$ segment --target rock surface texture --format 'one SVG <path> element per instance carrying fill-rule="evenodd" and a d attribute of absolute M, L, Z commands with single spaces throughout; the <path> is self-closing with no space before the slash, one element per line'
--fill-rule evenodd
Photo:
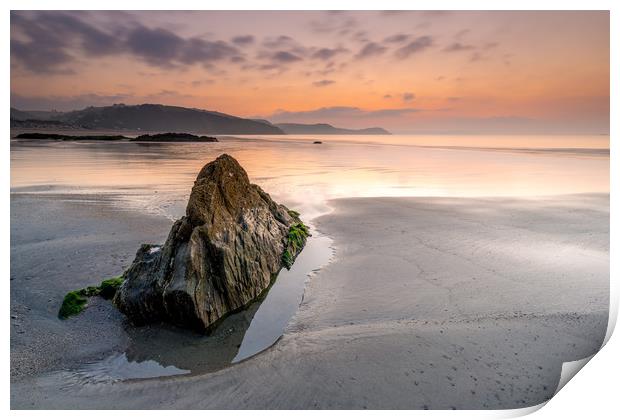
<path fill-rule="evenodd" d="M 129 269 L 124 274 L 125 281 L 119 289 L 113 302 L 136 324 L 164 321 L 201 330 L 207 330 L 228 313 L 241 309 L 265 291 L 283 266 L 283 254 L 291 249 L 288 243 L 289 229 L 301 223 L 296 213 L 276 203 L 258 186 L 250 183 L 247 173 L 233 157 L 224 154 L 202 168 L 194 184 L 184 217 L 174 222 L 164 246 L 143 244 Z M 294 256 L 302 249 L 293 246 Z"/>

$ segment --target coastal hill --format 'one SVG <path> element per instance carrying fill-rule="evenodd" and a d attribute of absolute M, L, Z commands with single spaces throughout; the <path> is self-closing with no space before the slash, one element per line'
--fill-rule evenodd
<path fill-rule="evenodd" d="M 282 130 L 272 125 L 217 112 L 188 108 L 155 104 L 130 105 L 116 104 L 111 106 L 97 107 L 89 107 L 82 110 L 53 114 L 53 120 L 69 126 L 76 126 L 88 129 L 123 130 L 164 131 L 186 131 L 219 134 L 283 134 Z M 50 118 L 38 118 L 27 111 L 21 111 L 11 108 L 11 123 L 13 127 L 23 126 L 24 121 L 32 123 L 36 120 L 49 122 Z"/>
<path fill-rule="evenodd" d="M 313 124 L 282 123 L 280 124 L 275 124 L 275 126 L 279 128 L 287 134 L 315 134 L 313 135 L 336 134 L 342 135 L 361 134 L 388 135 L 391 133 L 384 129 L 379 127 L 366 128 L 362 129 L 352 129 L 338 128 L 326 123 Z"/>
<path fill-rule="evenodd" d="M 328 124 L 301 124 L 291 123 L 273 124 L 267 120 L 247 119 L 213 111 L 156 104 L 130 105 L 116 104 L 111 106 L 93 107 L 68 112 L 48 111 L 27 111 L 11 108 L 11 128 L 87 129 L 110 130 L 175 131 L 215 134 L 361 134 L 391 134 L 382 128 L 376 127 L 356 130 L 334 127 Z"/>

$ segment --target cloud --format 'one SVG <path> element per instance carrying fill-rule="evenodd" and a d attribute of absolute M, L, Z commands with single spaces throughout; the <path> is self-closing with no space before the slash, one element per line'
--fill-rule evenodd
<path fill-rule="evenodd" d="M 469 61 L 471 62 L 475 62 L 479 61 L 483 59 L 482 55 L 477 52 L 474 52 L 470 57 Z"/>
<path fill-rule="evenodd" d="M 169 31 L 159 28 L 152 29 L 141 26 L 132 30 L 127 37 L 126 43 L 131 52 L 151 64 L 165 67 L 169 67 L 178 64 L 185 64 L 189 65 L 199 63 L 206 64 L 216 61 L 239 56 L 239 50 L 223 41 L 209 41 L 196 37 L 184 39 Z"/>
<path fill-rule="evenodd" d="M 302 58 L 298 56 L 287 51 L 279 51 L 275 53 L 271 56 L 272 60 L 279 63 L 290 63 L 303 60 L 302 59 Z"/>
<path fill-rule="evenodd" d="M 84 108 L 88 106 L 103 106 L 134 99 L 131 93 L 122 93 L 111 95 L 88 94 L 69 96 L 58 96 L 54 95 L 46 96 L 24 96 L 11 92 L 11 106 L 23 110 L 47 110 L 70 111 Z"/>
<path fill-rule="evenodd" d="M 59 48 L 44 48 L 40 51 L 33 48 L 34 45 L 43 46 L 39 43 L 34 42 L 24 42 L 16 40 L 11 40 L 11 58 L 20 62 L 31 71 L 35 73 L 62 74 L 70 74 L 75 73 L 70 69 L 63 66 L 73 58 L 63 50 Z"/>
<path fill-rule="evenodd" d="M 85 52 L 90 55 L 110 54 L 118 51 L 121 47 L 115 35 L 108 33 L 82 21 L 72 14 L 68 13 L 47 11 L 48 12 L 39 12 L 38 19 L 33 21 L 27 20 L 17 14 L 12 14 L 12 21 L 26 34 L 32 39 L 39 42 L 46 40 L 56 43 L 56 46 L 62 46 L 67 45 L 74 41 L 81 45 Z M 71 36 L 75 37 L 73 40 Z"/>
<path fill-rule="evenodd" d="M 70 111 L 82 109 L 91 106 L 108 106 L 118 103 L 138 104 L 143 103 L 168 103 L 172 104 L 176 103 L 180 100 L 195 98 L 195 96 L 188 94 L 184 94 L 171 90 L 163 89 L 153 93 L 138 96 L 130 92 L 106 95 L 102 95 L 93 93 L 88 94 L 61 96 L 56 95 L 40 96 L 24 96 L 11 92 L 11 106 L 23 110 L 47 110 Z"/>
<path fill-rule="evenodd" d="M 279 70 L 282 68 L 279 65 L 275 64 L 264 64 L 257 67 L 259 68 L 259 69 L 264 71 Z"/>
<path fill-rule="evenodd" d="M 193 87 L 197 87 L 206 85 L 210 85 L 215 83 L 215 80 L 213 79 L 204 79 L 202 80 L 195 80 L 191 82 L 191 84 Z"/>
<path fill-rule="evenodd" d="M 349 51 L 344 48 L 336 48 L 332 49 L 328 48 L 320 48 L 313 53 L 311 57 L 313 58 L 322 60 L 326 61 L 331 59 L 337 55 Z"/>
<path fill-rule="evenodd" d="M 11 12 L 11 58 L 21 63 L 32 72 L 39 73 L 73 73 L 66 65 L 75 59 L 69 51 L 75 44 L 87 55 L 93 56 L 110 54 L 119 50 L 120 46 L 114 36 L 84 23 L 72 15 L 61 12 L 38 12 L 34 18 L 27 18 L 28 14 L 21 12 Z"/>
<path fill-rule="evenodd" d="M 254 36 L 250 35 L 239 35 L 241 36 L 236 36 L 231 39 L 231 42 L 236 45 L 243 46 L 249 45 L 254 43 L 255 39 Z"/>
<path fill-rule="evenodd" d="M 208 41 L 198 38 L 191 38 L 193 39 L 186 40 L 182 49 L 179 53 L 178 60 L 185 64 L 206 63 L 223 60 L 229 58 L 234 61 L 238 61 L 244 57 L 239 55 L 239 51 L 235 48 L 223 41 Z"/>
<path fill-rule="evenodd" d="M 29 71 L 37 73 L 71 73 L 70 65 L 82 57 L 98 57 L 115 54 L 130 54 L 150 64 L 164 68 L 199 63 L 207 66 L 212 62 L 242 55 L 235 47 L 223 41 L 212 41 L 197 37 L 184 38 L 166 29 L 146 27 L 134 21 L 113 22 L 105 29 L 97 27 L 94 23 L 86 23 L 87 12 L 15 12 L 11 13 L 11 57 Z"/>
<path fill-rule="evenodd" d="M 410 92 L 406 92 L 402 94 L 402 98 L 404 102 L 410 102 L 415 98 L 415 94 L 414 94 Z"/>
<path fill-rule="evenodd" d="M 373 42 L 369 42 L 354 56 L 358 59 L 363 59 L 375 56 L 381 55 L 387 51 L 387 48 L 377 43 Z"/>
<path fill-rule="evenodd" d="M 460 39 L 464 36 L 470 32 L 470 29 L 463 29 L 459 31 L 454 35 L 455 40 L 456 39 Z"/>
<path fill-rule="evenodd" d="M 352 17 L 347 15 L 347 11 L 326 11 L 324 14 L 322 19 L 310 21 L 310 28 L 313 32 L 322 34 L 327 33 L 337 33 L 340 35 L 345 35 L 352 31 L 357 25 L 357 21 Z"/>
<path fill-rule="evenodd" d="M 411 11 L 407 10 L 382 10 L 384 11 L 380 11 L 380 14 L 384 16 L 395 16 L 408 13 L 411 13 Z"/>
<path fill-rule="evenodd" d="M 365 43 L 369 42 L 368 35 L 367 31 L 363 31 L 359 30 L 361 31 L 357 31 L 351 35 L 350 39 L 356 42 Z"/>
<path fill-rule="evenodd" d="M 130 51 L 136 55 L 144 59 L 151 64 L 160 65 L 168 64 L 175 59 L 179 51 L 183 45 L 183 39 L 172 33 L 164 29 L 152 29 L 141 26 L 131 31 L 128 36 L 126 43 Z"/>
<path fill-rule="evenodd" d="M 409 35 L 400 33 L 399 34 L 395 34 L 387 37 L 384 39 L 384 42 L 389 43 L 401 43 L 406 41 L 409 39 Z"/>
<path fill-rule="evenodd" d="M 426 10 L 424 11 L 420 11 L 421 14 L 433 17 L 444 17 L 449 15 L 452 14 L 452 11 L 444 10 Z"/>
<path fill-rule="evenodd" d="M 333 80 L 329 80 L 326 79 L 322 80 L 313 82 L 313 85 L 316 87 L 322 87 L 330 85 L 335 83 L 335 81 Z"/>
<path fill-rule="evenodd" d="M 305 48 L 295 41 L 291 36 L 281 35 L 276 37 L 268 37 L 263 40 L 262 44 L 265 48 L 270 49 L 286 49 L 299 51 Z"/>
<path fill-rule="evenodd" d="M 395 56 L 400 59 L 407 59 L 412 55 L 421 52 L 426 49 L 433 45 L 433 39 L 429 36 L 422 36 L 417 38 L 413 41 L 395 51 Z"/>
<path fill-rule="evenodd" d="M 301 44 L 291 37 L 285 35 L 281 35 L 276 37 L 268 37 L 263 40 L 261 45 L 264 49 L 257 54 L 256 58 L 266 60 L 273 64 L 287 64 L 302 60 L 308 56 L 310 52 L 308 48 Z"/>
<path fill-rule="evenodd" d="M 411 108 L 392 108 L 369 110 L 362 109 L 358 107 L 342 106 L 335 106 L 333 107 L 325 107 L 312 110 L 302 111 L 292 111 L 280 110 L 264 118 L 277 122 L 328 122 L 342 120 L 368 120 L 373 118 L 392 117 L 399 117 L 409 115 L 420 111 L 419 109 Z"/>
<path fill-rule="evenodd" d="M 456 52 L 472 50 L 476 49 L 476 47 L 472 45 L 467 45 L 459 43 L 461 42 L 456 42 L 449 45 L 442 50 L 445 52 Z"/>

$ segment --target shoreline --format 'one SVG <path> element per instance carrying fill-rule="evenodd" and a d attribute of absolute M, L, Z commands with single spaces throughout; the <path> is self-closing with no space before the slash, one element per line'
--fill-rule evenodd
<path fill-rule="evenodd" d="M 582 358 L 597 351 L 605 335 L 609 298 L 609 199 L 607 193 L 551 197 L 546 199 L 390 198 L 354 198 L 333 200 L 327 204 L 335 210 L 312 221 L 319 230 L 334 240 L 337 255 L 306 284 L 302 302 L 282 336 L 273 346 L 254 356 L 217 372 L 187 377 L 173 377 L 58 389 L 63 377 L 57 373 L 23 377 L 11 382 L 11 408 L 361 408 L 517 408 L 535 405 L 551 397 L 559 380 L 561 362 Z M 531 268 L 524 263 L 537 257 Z"/>

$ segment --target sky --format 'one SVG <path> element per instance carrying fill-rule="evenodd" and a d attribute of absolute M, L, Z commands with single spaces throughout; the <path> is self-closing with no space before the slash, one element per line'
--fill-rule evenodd
<path fill-rule="evenodd" d="M 609 134 L 610 59 L 609 13 L 592 11 L 526 11 L 492 12 L 468 11 L 161 11 L 12 11 L 11 16 L 11 106 L 24 110 L 70 110 L 121 103 L 130 104 L 159 103 L 211 110 L 249 118 L 265 118 L 272 122 L 325 123 L 347 128 L 383 127 L 395 133 Z"/>

